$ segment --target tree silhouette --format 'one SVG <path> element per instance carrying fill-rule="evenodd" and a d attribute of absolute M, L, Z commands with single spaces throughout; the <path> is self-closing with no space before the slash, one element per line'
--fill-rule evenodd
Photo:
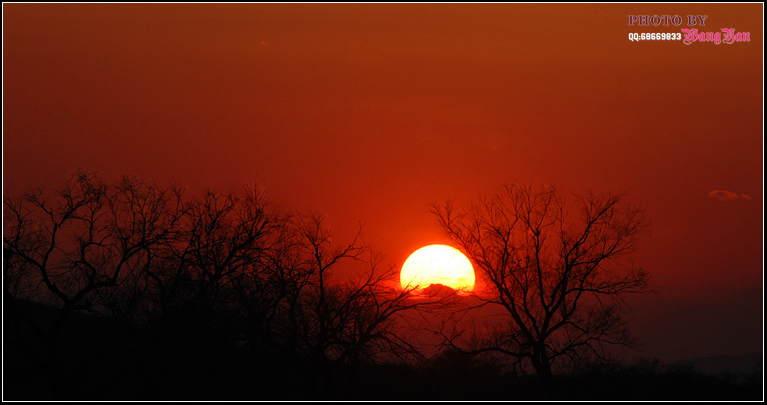
<path fill-rule="evenodd" d="M 155 312 L 162 318 L 160 323 L 184 328 L 193 327 L 198 334 L 203 330 L 233 339 L 246 332 L 241 329 L 260 329 L 267 321 L 269 309 L 279 298 L 274 295 L 274 276 L 264 264 L 275 234 L 282 226 L 276 217 L 266 212 L 264 196 L 255 188 L 246 188 L 244 196 L 208 192 L 187 202 L 180 220 L 181 227 L 175 238 L 167 243 L 161 257 L 146 273 L 153 283 L 158 308 Z"/>
<path fill-rule="evenodd" d="M 417 349 L 403 337 L 398 320 L 412 310 L 428 310 L 436 303 L 410 299 L 411 289 L 399 289 L 398 271 L 394 267 L 384 265 L 382 256 L 360 241 L 359 231 L 351 242 L 339 245 L 334 242 L 321 214 L 298 214 L 288 220 L 281 233 L 282 247 L 275 250 L 278 254 L 274 262 L 279 271 L 285 292 L 280 314 L 273 330 L 284 347 L 292 351 L 292 356 L 304 357 L 325 376 L 328 368 L 343 365 L 351 371 L 364 362 L 369 364 L 398 358 L 404 361 L 424 358 Z M 343 270 L 347 276 L 337 275 Z"/>
<path fill-rule="evenodd" d="M 640 376 L 642 389 L 636 391 L 637 372 L 603 363 L 596 369 L 591 361 L 606 358 L 609 345 L 631 343 L 624 321 L 624 294 L 648 292 L 648 276 L 628 261 L 646 225 L 643 213 L 624 202 L 624 196 L 584 194 L 568 204 L 556 190 L 508 186 L 504 193 L 480 200 L 465 211 L 448 204 L 433 209 L 441 225 L 472 261 L 478 273 L 475 297 L 467 297 L 437 283 L 411 295 L 416 286 L 401 289 L 398 270 L 362 240 L 361 231 L 347 240 L 331 236 L 330 227 L 320 214 L 271 212 L 262 192 L 254 187 L 239 192 L 190 194 L 181 188 L 161 186 L 127 176 L 108 182 L 87 171 L 79 171 L 62 187 L 4 196 L 3 285 L 5 395 L 18 399 L 69 400 L 149 399 L 488 399 L 591 398 L 600 391 L 606 400 L 633 391 L 629 398 L 708 398 L 712 386 L 718 398 L 757 398 L 762 381 L 757 374 L 745 385 L 688 376 L 685 390 L 679 392 L 677 375 L 653 373 Z M 545 381 L 567 361 L 581 363 L 581 370 L 609 370 L 560 380 L 546 388 L 505 372 L 510 357 L 517 372 L 536 371 Z M 443 320 L 443 352 L 427 359 L 428 347 L 436 343 L 422 326 Z M 502 315 L 502 321 L 483 326 L 480 307 Z"/>
<path fill-rule="evenodd" d="M 54 391 L 66 390 L 64 381 L 75 377 L 78 369 L 99 357 L 98 351 L 89 349 L 81 337 L 74 338 L 81 343 L 77 352 L 63 349 L 61 336 L 68 319 L 76 312 L 104 313 L 110 310 L 121 321 L 132 320 L 137 316 L 138 301 L 145 290 L 140 276 L 154 263 L 159 247 L 175 236 L 180 216 L 179 206 L 180 190 L 148 185 L 134 178 L 125 177 L 110 185 L 101 181 L 92 172 L 78 171 L 65 186 L 55 190 L 35 190 L 16 198 L 4 198 L 4 229 L 5 281 L 4 313 L 8 315 L 21 347 Z M 22 300 L 44 304 L 51 316 L 29 316 L 29 307 Z M 30 330 L 32 335 L 22 335 L 22 330 Z"/>
<path fill-rule="evenodd" d="M 49 194 L 39 190 L 27 193 L 19 199 L 5 199 L 4 249 L 15 259 L 9 277 L 27 286 L 21 297 L 51 304 L 58 302 L 60 309 L 50 329 L 52 335 L 56 334 L 67 315 L 73 310 L 93 308 L 99 291 L 116 287 L 151 265 L 157 247 L 174 237 L 180 216 L 179 204 L 180 191 L 148 185 L 134 178 L 124 177 L 111 186 L 98 179 L 93 173 L 79 170 L 66 186 Z M 44 288 L 31 288 L 36 283 Z"/>
<path fill-rule="evenodd" d="M 642 211 L 625 203 L 623 195 L 600 196 L 590 193 L 575 197 L 576 214 L 572 215 L 562 195 L 553 186 L 539 189 L 511 184 L 501 193 L 480 200 L 464 210 L 457 209 L 450 203 L 432 208 L 440 226 L 474 263 L 487 285 L 485 291 L 477 295 L 484 305 L 501 308 L 506 317 L 505 321 L 488 328 L 469 331 L 458 329 L 442 333 L 448 346 L 476 354 L 486 352 L 502 353 L 521 363 L 527 361 L 544 382 L 552 377 L 552 364 L 563 359 L 578 361 L 587 358 L 605 359 L 608 345 L 626 345 L 632 342 L 625 325 L 626 306 L 622 296 L 628 293 L 644 293 L 649 291 L 647 274 L 626 260 L 628 254 L 634 251 L 647 223 Z"/>
<path fill-rule="evenodd" d="M 199 360 L 202 354 L 230 348 L 246 350 L 262 364 L 280 362 L 286 368 L 308 366 L 321 392 L 326 392 L 332 370 L 344 369 L 351 380 L 358 365 L 398 359 L 405 361 L 424 358 L 408 339 L 398 320 L 410 312 L 433 307 L 436 302 L 410 299 L 410 289 L 400 290 L 397 269 L 383 264 L 383 257 L 361 241 L 360 231 L 349 243 L 334 243 L 322 215 L 297 214 L 281 215 L 268 212 L 264 196 L 257 188 L 246 188 L 244 194 L 208 192 L 188 197 L 181 188 L 157 186 L 128 176 L 111 183 L 100 180 L 93 172 L 79 171 L 63 188 L 31 191 L 17 198 L 8 195 L 4 201 L 4 306 L 15 324 L 25 323 L 25 327 L 12 329 L 22 345 L 30 327 L 46 345 L 41 352 L 39 343 L 29 342 L 27 352 L 48 376 L 51 384 L 65 391 L 66 379 L 76 379 L 96 351 L 84 345 L 85 357 L 65 348 L 72 336 L 88 333 L 62 327 L 79 323 L 67 320 L 75 313 L 87 313 L 120 328 L 121 341 L 103 341 L 106 352 L 123 353 L 125 348 L 138 350 L 144 360 L 154 364 L 169 364 L 168 358 Z M 56 314 L 43 320 L 22 310 L 27 301 L 43 304 L 46 311 Z M 131 363 L 130 354 L 119 355 Z M 68 352 L 66 359 L 58 354 Z"/>

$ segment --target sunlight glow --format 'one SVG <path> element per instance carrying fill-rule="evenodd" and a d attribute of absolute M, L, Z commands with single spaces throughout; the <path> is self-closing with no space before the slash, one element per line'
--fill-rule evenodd
<path fill-rule="evenodd" d="M 473 268 L 469 260 L 458 249 L 445 245 L 429 245 L 419 249 L 410 255 L 403 265 L 400 276 L 402 289 L 413 289 L 418 294 L 433 284 L 441 284 L 451 288 L 460 294 L 465 295 L 473 290 L 475 282 L 475 276 Z"/>

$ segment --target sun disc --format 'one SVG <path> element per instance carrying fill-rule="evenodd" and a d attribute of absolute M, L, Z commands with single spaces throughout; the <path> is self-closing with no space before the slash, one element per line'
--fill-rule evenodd
<path fill-rule="evenodd" d="M 472 291 L 475 283 L 475 276 L 473 268 L 469 260 L 458 250 L 448 245 L 429 245 L 419 249 L 410 255 L 403 265 L 400 276 L 402 289 L 411 289 L 418 293 L 432 285 L 441 284 L 451 288 L 460 294 L 466 294 Z"/>

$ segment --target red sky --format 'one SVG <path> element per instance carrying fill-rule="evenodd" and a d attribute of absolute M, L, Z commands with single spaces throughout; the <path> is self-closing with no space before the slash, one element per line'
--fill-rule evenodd
<path fill-rule="evenodd" d="M 364 237 L 399 266 L 417 247 L 445 241 L 427 207 L 431 202 L 467 202 L 482 193 L 498 192 L 505 181 L 555 185 L 565 191 L 626 191 L 630 201 L 646 208 L 652 232 L 635 256 L 636 263 L 650 272 L 660 296 L 636 299 L 635 332 L 647 342 L 647 353 L 668 359 L 761 351 L 763 347 L 763 4 L 564 4 L 408 5 L 404 4 L 172 5 L 3 4 L 3 193 L 12 193 L 34 186 L 59 186 L 76 167 L 95 169 L 107 179 L 130 173 L 155 182 L 179 181 L 193 189 L 234 190 L 258 177 L 276 209 L 316 210 L 326 214 L 340 240 L 353 232 L 358 220 L 365 223 Z M 628 41 L 628 33 L 681 32 L 682 27 L 717 32 L 726 27 L 750 34 L 750 42 L 725 44 L 673 41 Z M 629 15 L 681 15 L 682 26 L 628 26 Z M 707 15 L 705 26 L 687 27 L 687 15 Z"/>

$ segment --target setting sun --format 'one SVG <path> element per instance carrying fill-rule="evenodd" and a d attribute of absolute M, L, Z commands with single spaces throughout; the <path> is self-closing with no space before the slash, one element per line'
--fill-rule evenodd
<path fill-rule="evenodd" d="M 432 285 L 440 284 L 451 288 L 459 293 L 465 294 L 472 291 L 475 281 L 475 276 L 473 268 L 469 260 L 458 249 L 445 245 L 430 245 L 421 248 L 410 255 L 403 265 L 400 276 L 402 289 L 412 288 L 419 292 Z"/>

